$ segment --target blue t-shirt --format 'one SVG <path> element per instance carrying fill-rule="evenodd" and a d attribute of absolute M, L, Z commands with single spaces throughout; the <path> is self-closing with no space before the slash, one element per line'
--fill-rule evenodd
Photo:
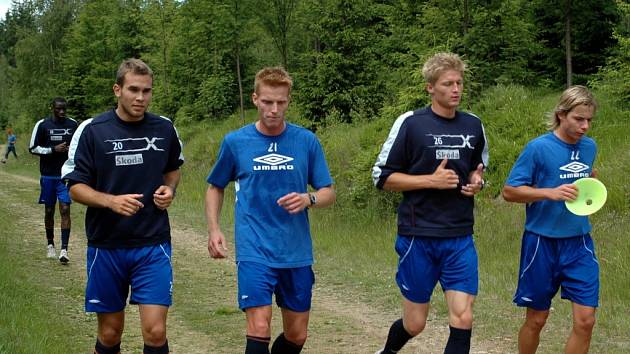
<path fill-rule="evenodd" d="M 16 142 L 16 138 L 17 139 L 15 135 L 13 134 L 12 134 L 8 136 L 8 145 L 10 146 L 14 146 Z"/>
<path fill-rule="evenodd" d="M 332 185 L 333 181 L 330 175 L 321 145 L 313 133 L 299 126 L 287 124 L 283 133 L 277 136 L 266 136 L 259 132 L 253 123 L 225 136 L 216 162 L 206 181 L 219 188 L 225 188 L 230 181 L 235 181 L 236 198 L 235 207 L 235 229 L 236 261 L 252 261 L 278 268 L 289 268 L 307 266 L 313 263 L 312 245 L 307 210 L 291 215 L 283 208 L 277 204 L 277 200 L 290 192 L 305 193 L 309 184 L 316 189 Z"/>
<path fill-rule="evenodd" d="M 529 142 L 515 163 L 505 184 L 513 187 L 528 186 L 539 188 L 554 188 L 564 184 L 569 184 L 580 178 L 590 177 L 596 155 L 596 145 L 593 139 L 585 136 L 580 139 L 577 144 L 567 144 L 550 132 Z M 543 200 L 527 204 L 525 230 L 548 237 L 558 238 L 573 237 L 590 233 L 591 227 L 587 216 L 579 216 L 572 213 L 566 208 L 564 201 Z"/>

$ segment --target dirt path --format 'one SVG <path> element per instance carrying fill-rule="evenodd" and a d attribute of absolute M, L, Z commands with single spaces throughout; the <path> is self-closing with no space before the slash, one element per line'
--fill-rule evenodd
<path fill-rule="evenodd" d="M 325 284 L 317 283 L 314 290 L 312 315 L 309 333 L 309 339 L 303 353 L 374 353 L 382 344 L 392 321 L 399 317 L 400 309 L 392 309 L 386 312 L 361 301 L 347 290 L 330 287 Z M 238 343 L 238 348 L 227 349 L 214 347 L 223 333 L 211 333 L 190 325 L 183 314 L 183 310 L 175 303 L 169 314 L 168 329 L 172 353 L 241 353 L 243 343 Z M 199 262 L 208 258 L 206 247 L 207 237 L 180 223 L 175 218 L 172 222 L 173 255 L 184 255 L 174 262 L 177 283 L 177 274 L 204 271 L 199 269 Z M 426 329 L 420 336 L 412 340 L 401 353 L 414 353 L 423 354 L 442 353 L 448 334 L 448 327 L 445 318 L 439 318 L 431 311 Z M 74 231 L 70 247 L 77 251 L 71 252 L 73 268 L 68 275 L 68 281 L 85 281 L 85 252 L 79 250 L 84 250 L 84 241 L 79 232 Z M 502 339 L 485 342 L 480 342 L 473 336 L 473 347 L 470 353 L 510 353 L 514 344 Z M 128 306 L 127 311 L 124 340 L 127 343 L 141 343 L 137 306 Z M 35 188 L 40 181 L 32 178 L 10 174 L 0 169 L 0 177 L 11 185 L 26 185 Z M 234 282 L 234 264 L 228 261 L 208 261 L 215 273 L 226 274 L 229 282 Z M 234 283 L 223 286 L 212 286 L 215 297 L 233 297 Z M 34 217 L 25 233 L 34 238 L 41 234 L 42 222 L 39 217 Z M 42 212 L 38 206 L 29 200 L 14 206 L 28 210 L 29 215 L 39 216 Z M 275 309 L 274 334 L 281 328 L 278 313 Z M 238 320 L 244 331 L 244 319 L 237 312 Z M 83 221 L 77 218 L 75 213 L 73 217 L 74 227 Z M 4 189 L 0 194 L 6 201 Z M 208 281 L 218 282 L 221 280 L 213 278 Z M 238 338 L 242 334 L 232 334 Z M 130 350 L 136 353 L 137 347 Z M 212 321 L 208 315 L 207 321 Z"/>

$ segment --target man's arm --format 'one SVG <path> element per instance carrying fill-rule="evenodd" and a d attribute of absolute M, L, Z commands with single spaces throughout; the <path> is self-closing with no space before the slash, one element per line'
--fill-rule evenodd
<path fill-rule="evenodd" d="M 564 184 L 554 188 L 538 188 L 530 186 L 520 186 L 516 187 L 505 185 L 502 191 L 503 198 L 509 202 L 528 203 L 546 200 L 562 201 L 575 200 L 578 194 L 577 189 L 574 184 Z"/>
<path fill-rule="evenodd" d="M 144 205 L 140 200 L 144 196 L 141 194 L 136 194 L 114 195 L 97 191 L 88 185 L 83 183 L 78 183 L 71 186 L 69 191 L 71 198 L 75 201 L 90 207 L 99 208 L 108 208 L 117 213 L 126 216 L 131 216 L 136 214 Z"/>
<path fill-rule="evenodd" d="M 443 159 L 432 175 L 411 175 L 400 172 L 395 172 L 388 176 L 383 186 L 383 189 L 388 191 L 401 192 L 422 189 L 456 189 L 459 182 L 459 178 L 453 170 L 445 168 L 447 163 L 447 159 Z"/>
<path fill-rule="evenodd" d="M 331 185 L 326 187 L 323 187 L 314 192 L 308 193 L 302 193 L 292 192 L 285 195 L 277 200 L 277 204 L 285 209 L 291 214 L 295 214 L 300 212 L 307 208 L 323 208 L 333 204 L 336 199 L 336 194 Z M 313 205 L 311 202 L 311 194 L 316 202 Z"/>
<path fill-rule="evenodd" d="M 176 193 L 176 189 L 181 178 L 181 171 L 178 169 L 165 173 L 163 178 L 164 180 L 164 184 L 157 188 L 153 195 L 154 199 L 154 202 L 159 209 L 163 210 L 168 208 L 172 202 L 174 198 Z"/>
<path fill-rule="evenodd" d="M 224 196 L 224 189 L 209 184 L 206 194 L 205 201 L 205 212 L 208 230 L 208 249 L 209 253 L 212 258 L 225 258 L 227 249 L 224 235 L 220 228 L 219 222 Z"/>

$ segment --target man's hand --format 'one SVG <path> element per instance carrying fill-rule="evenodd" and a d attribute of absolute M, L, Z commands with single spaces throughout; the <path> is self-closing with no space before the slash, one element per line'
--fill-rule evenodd
<path fill-rule="evenodd" d="M 153 200 L 158 209 L 163 210 L 167 209 L 171 204 L 174 197 L 174 189 L 170 186 L 165 185 L 161 185 L 153 194 Z"/>
<path fill-rule="evenodd" d="M 64 142 L 60 144 L 54 146 L 54 148 L 53 148 L 55 152 L 60 152 L 60 153 L 69 151 L 68 150 L 68 146 L 66 142 Z"/>
<path fill-rule="evenodd" d="M 576 199 L 578 195 L 578 191 L 577 187 L 573 184 L 564 184 L 555 188 L 551 188 L 547 189 L 547 199 L 558 201 L 571 201 Z"/>
<path fill-rule="evenodd" d="M 209 233 L 208 242 L 208 250 L 211 257 L 216 259 L 225 258 L 227 249 L 226 245 L 226 241 L 224 235 L 221 230 L 217 230 Z"/>
<path fill-rule="evenodd" d="M 469 183 L 463 186 L 462 185 L 461 193 L 467 196 L 471 197 L 480 192 L 483 187 L 483 164 L 479 163 L 476 169 L 469 174 Z"/>
<path fill-rule="evenodd" d="M 456 189 L 459 182 L 459 178 L 457 174 L 453 170 L 445 168 L 448 161 L 448 159 L 443 159 L 432 175 L 430 176 L 431 182 L 432 187 L 436 189 Z"/>
<path fill-rule="evenodd" d="M 307 193 L 301 193 L 291 192 L 282 197 L 277 200 L 277 204 L 286 210 L 291 214 L 295 214 L 300 212 L 310 205 L 310 201 L 309 197 Z"/>
<path fill-rule="evenodd" d="M 132 216 L 136 214 L 145 205 L 140 201 L 143 197 L 143 194 L 126 194 L 122 195 L 111 196 L 107 202 L 108 208 L 117 213 L 126 216 Z"/>

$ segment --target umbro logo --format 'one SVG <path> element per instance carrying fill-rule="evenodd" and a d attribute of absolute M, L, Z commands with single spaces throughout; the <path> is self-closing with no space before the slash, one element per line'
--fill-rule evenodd
<path fill-rule="evenodd" d="M 577 161 L 573 161 L 559 168 L 561 171 L 565 171 L 568 173 L 562 173 L 558 176 L 562 179 L 569 179 L 587 177 L 591 176 L 588 171 L 590 167 L 587 165 Z"/>
<path fill-rule="evenodd" d="M 252 159 L 257 162 L 273 166 L 289 162 L 295 159 L 280 154 L 272 153 L 272 154 L 268 154 L 257 158 Z"/>
<path fill-rule="evenodd" d="M 559 169 L 564 171 L 576 173 L 589 169 L 589 166 L 579 162 L 575 161 L 572 162 L 566 165 L 560 167 Z"/>
<path fill-rule="evenodd" d="M 269 171 L 290 170 L 294 170 L 294 165 L 288 163 L 294 160 L 294 158 L 274 153 L 273 153 L 262 156 L 253 159 L 253 161 L 259 163 L 253 165 L 253 171 Z"/>

